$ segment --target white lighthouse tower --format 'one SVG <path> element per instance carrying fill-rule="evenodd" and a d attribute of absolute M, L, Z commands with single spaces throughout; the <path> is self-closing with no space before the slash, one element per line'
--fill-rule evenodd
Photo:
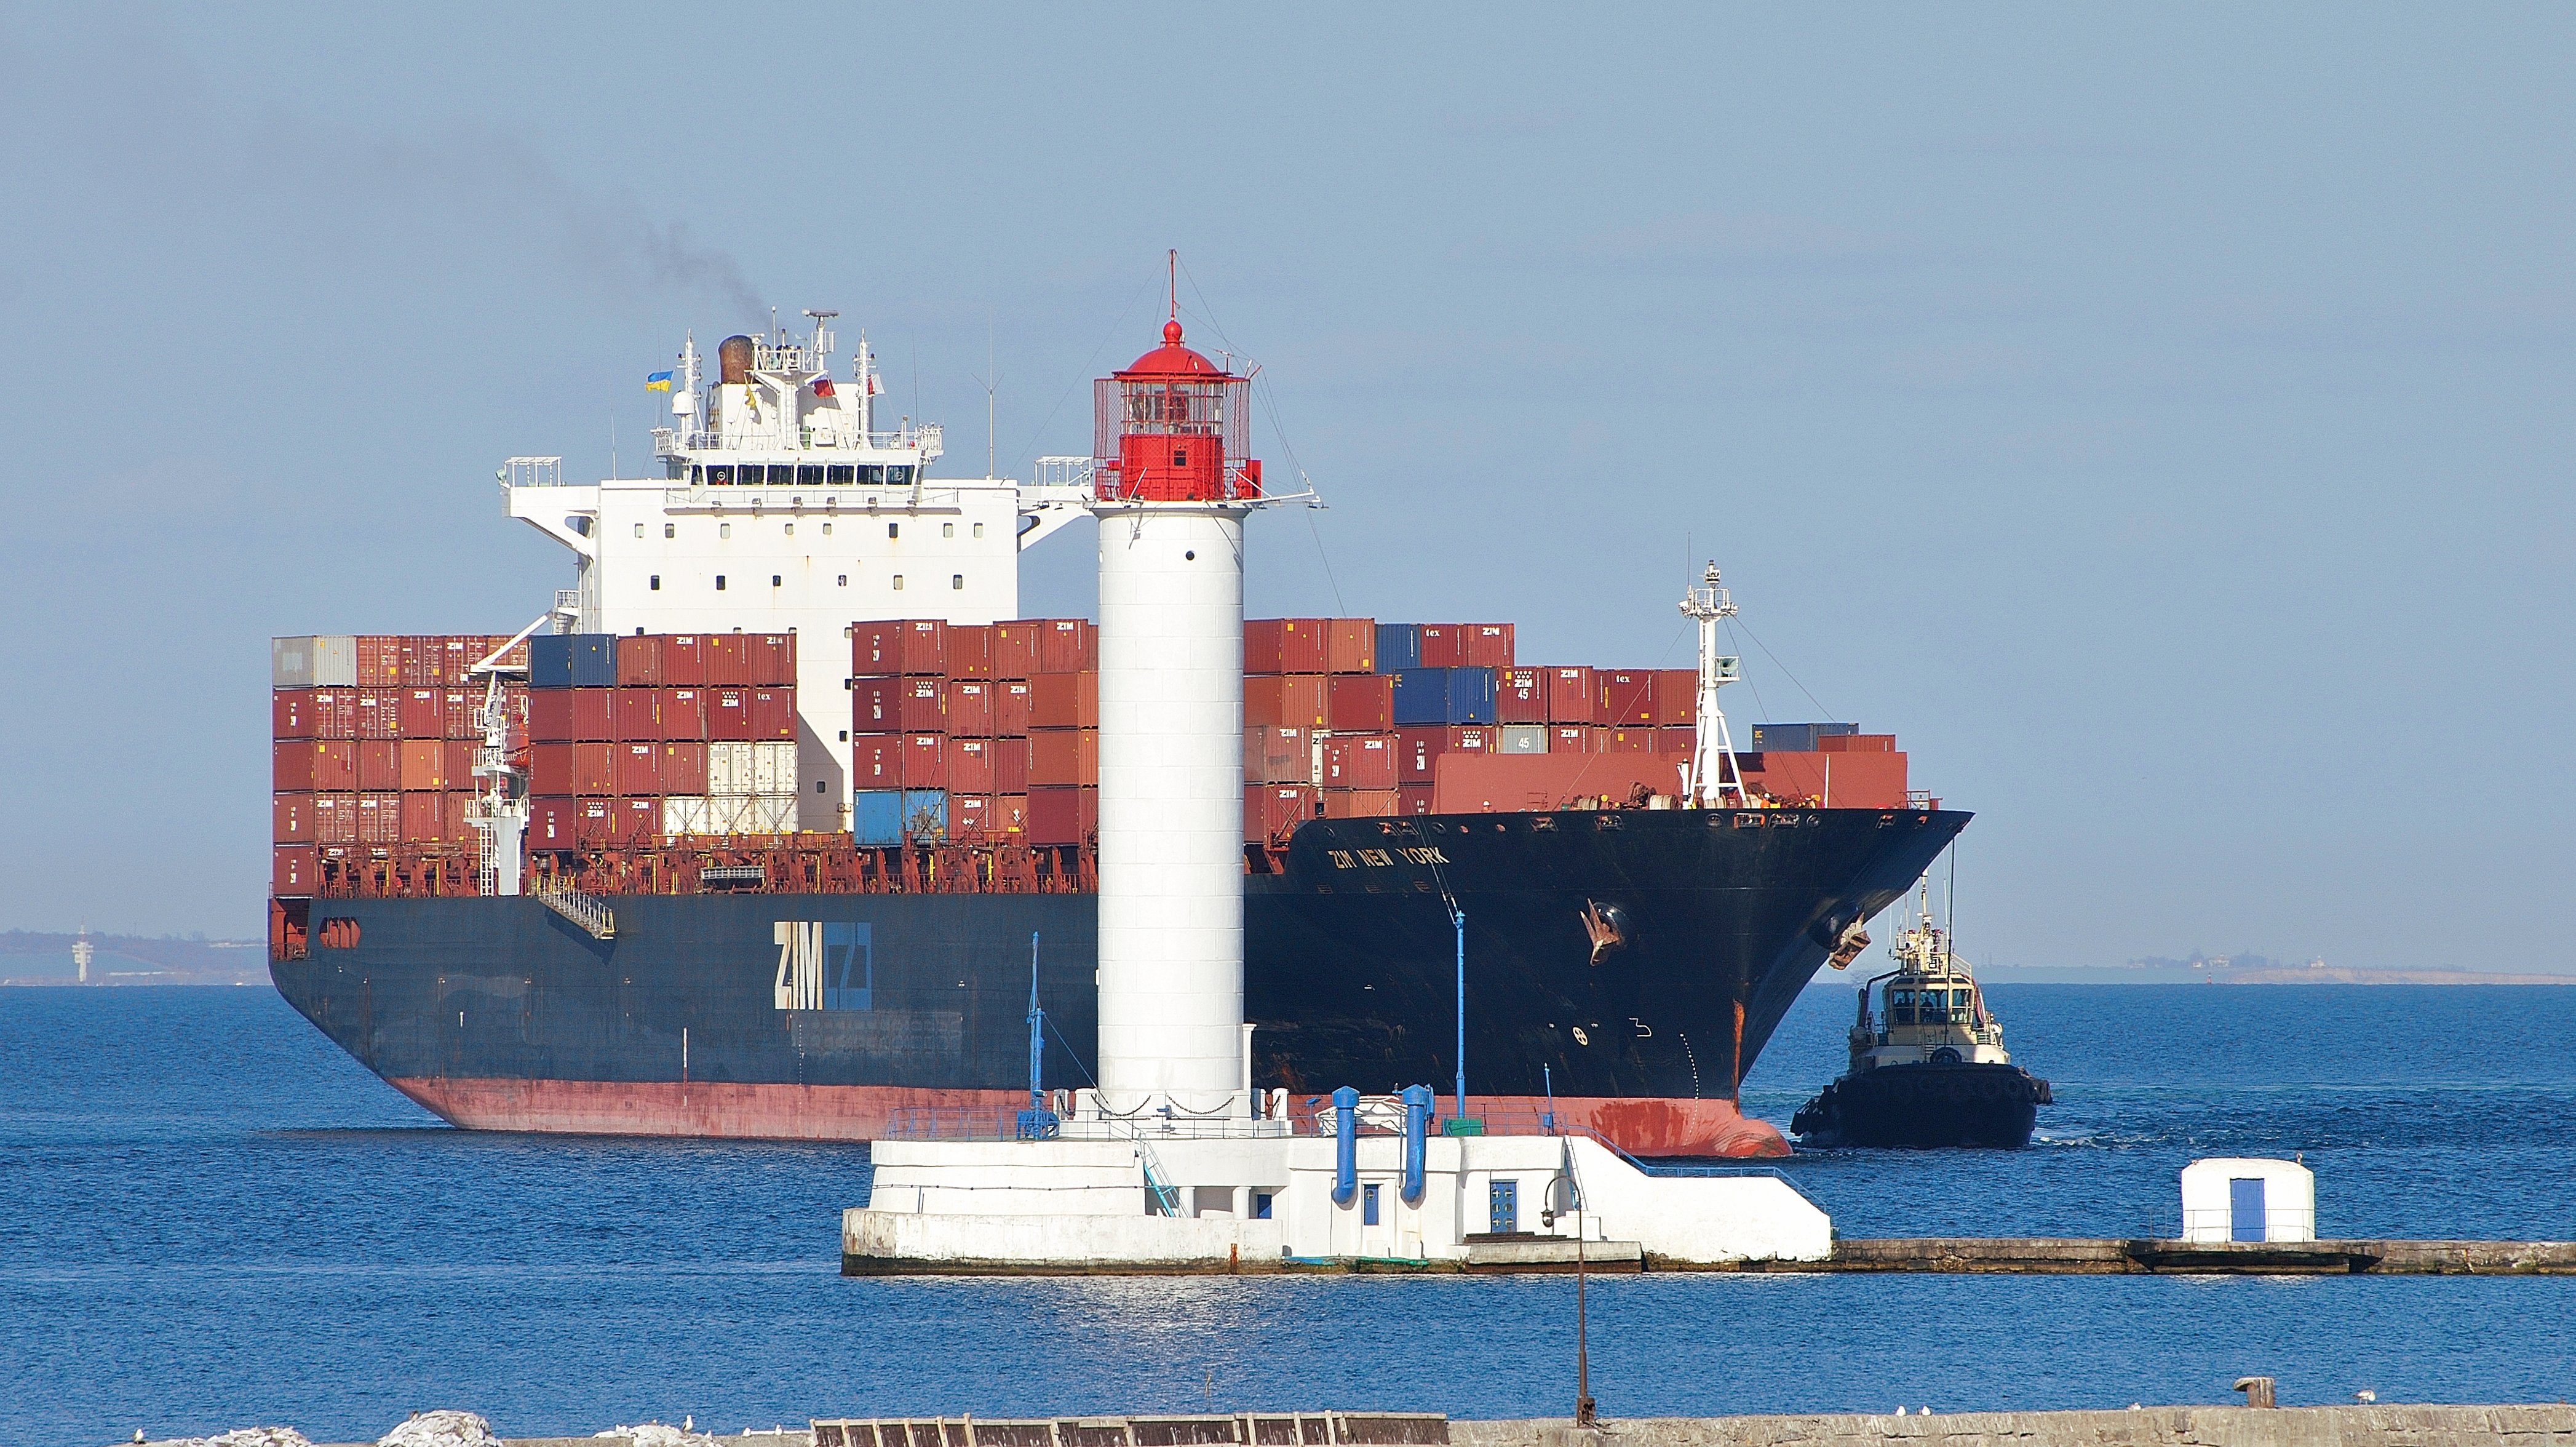
<path fill-rule="evenodd" d="M 1259 463 L 1247 456 L 1248 383 L 1185 345 L 1175 303 L 1160 346 L 1095 386 L 1094 513 L 1099 520 L 1099 1089 L 1092 1103 L 1098 1117 L 1242 1118 L 1254 1110 L 1243 1006 L 1242 660 L 1244 520 L 1263 504 Z"/>

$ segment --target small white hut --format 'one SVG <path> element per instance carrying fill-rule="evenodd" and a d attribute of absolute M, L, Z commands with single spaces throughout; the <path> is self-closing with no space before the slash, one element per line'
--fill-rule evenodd
<path fill-rule="evenodd" d="M 2316 1240 L 2313 1173 L 2298 1162 L 2260 1158 L 2211 1158 L 2194 1161 L 2181 1170 L 2182 1240 L 2197 1243 L 2260 1242 L 2310 1242 Z"/>

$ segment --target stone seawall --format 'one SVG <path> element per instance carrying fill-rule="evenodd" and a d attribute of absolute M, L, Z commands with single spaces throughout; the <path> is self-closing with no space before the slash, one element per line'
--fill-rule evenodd
<path fill-rule="evenodd" d="M 2534 1404 L 2481 1406 L 2396 1405 L 2260 1408 L 2219 1406 L 2153 1407 L 2106 1411 L 1982 1412 L 1923 1415 L 1801 1415 L 1606 1421 L 1597 1432 L 1578 1431 L 1567 1419 L 1450 1422 L 1452 1447 L 1883 1447 L 1910 1442 L 1928 1447 L 2576 1447 L 2576 1405 Z"/>

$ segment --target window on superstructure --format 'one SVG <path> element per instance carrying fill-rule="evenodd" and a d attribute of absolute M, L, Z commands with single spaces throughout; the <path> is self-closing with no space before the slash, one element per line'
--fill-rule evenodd
<path fill-rule="evenodd" d="M 954 574 L 952 577 L 952 590 L 962 590 L 964 585 L 963 574 Z"/>
<path fill-rule="evenodd" d="M 863 484 L 872 485 L 882 484 L 885 480 L 883 465 L 858 465 L 856 469 L 857 481 Z"/>
<path fill-rule="evenodd" d="M 653 591 L 658 591 L 660 587 L 660 579 L 659 575 L 651 575 L 648 584 L 648 590 Z"/>
<path fill-rule="evenodd" d="M 796 481 L 796 467 L 792 464 L 772 464 L 767 467 L 767 480 L 770 484 L 791 485 Z"/>
<path fill-rule="evenodd" d="M 833 524 L 829 522 L 826 522 L 821 525 L 822 535 L 828 537 L 832 535 Z"/>
<path fill-rule="evenodd" d="M 838 581 L 837 586 L 846 587 L 848 580 L 848 574 L 838 575 Z"/>
<path fill-rule="evenodd" d="M 954 523 L 942 523 L 942 534 L 943 538 L 954 538 Z"/>
<path fill-rule="evenodd" d="M 717 591 L 725 591 L 727 588 L 727 579 L 725 575 L 717 575 L 715 579 L 715 587 Z"/>
<path fill-rule="evenodd" d="M 899 537 L 899 523 L 889 522 L 887 525 L 887 535 L 890 539 Z"/>
<path fill-rule="evenodd" d="M 702 483 L 705 479 L 705 468 L 701 465 L 691 465 L 688 473 L 689 481 L 694 484 Z"/>
<path fill-rule="evenodd" d="M 826 473 L 827 483 L 833 485 L 852 484 L 855 480 L 855 470 L 852 465 L 837 464 L 828 466 Z"/>
<path fill-rule="evenodd" d="M 671 539 L 675 537 L 676 531 L 675 524 L 669 523 L 665 523 L 663 531 L 663 535 L 665 539 Z"/>
<path fill-rule="evenodd" d="M 772 587 L 777 587 L 782 586 L 783 582 L 782 575 L 777 574 L 773 574 L 772 579 Z"/>
<path fill-rule="evenodd" d="M 791 522 L 784 524 L 784 532 L 786 536 L 793 536 L 795 531 L 795 524 Z"/>
<path fill-rule="evenodd" d="M 972 525 L 972 536 L 979 539 L 984 536 L 985 526 L 982 522 L 978 522 Z"/>
<path fill-rule="evenodd" d="M 719 533 L 720 539 L 729 539 L 730 535 L 730 523 L 720 523 L 719 528 Z"/>
<path fill-rule="evenodd" d="M 822 465 L 801 464 L 796 467 L 795 479 L 798 485 L 820 485 L 824 482 L 825 470 Z"/>
<path fill-rule="evenodd" d="M 903 575 L 894 575 L 892 579 L 892 589 L 899 591 L 904 588 L 904 579 Z"/>
<path fill-rule="evenodd" d="M 645 537 L 645 527 L 643 523 L 639 522 L 634 525 L 634 536 L 639 539 Z"/>
<path fill-rule="evenodd" d="M 914 467 L 908 465 L 893 465 L 886 468 L 886 480 L 891 486 L 909 486 L 913 480 Z"/>
<path fill-rule="evenodd" d="M 714 465 L 706 468 L 706 481 L 711 485 L 730 485 L 734 478 L 734 468 L 729 465 Z"/>

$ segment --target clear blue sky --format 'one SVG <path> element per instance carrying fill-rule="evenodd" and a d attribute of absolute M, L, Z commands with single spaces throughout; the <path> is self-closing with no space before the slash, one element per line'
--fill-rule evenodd
<path fill-rule="evenodd" d="M 1302 465 L 1333 506 L 1256 524 L 1254 609 L 1517 622 L 1528 662 L 1684 663 L 1677 600 L 1693 556 L 1718 557 L 1757 637 L 1738 718 L 1843 717 L 1900 733 L 1919 781 L 1980 815 L 1962 845 L 1962 941 L 1982 960 L 2065 965 L 2238 948 L 2349 964 L 2571 969 L 2570 605 L 2576 12 L 2563 7 L 1201 7 L 153 7 L 15 5 L 0 11 L 0 385 L 13 404 L 0 551 L 0 926 L 253 933 L 266 880 L 266 638 L 280 632 L 509 630 L 570 576 L 558 549 L 501 517 L 491 472 L 506 454 L 559 451 L 578 475 L 647 457 L 644 378 L 678 342 L 818 305 L 869 331 L 899 406 L 949 423 L 951 471 L 980 470 L 986 327 L 997 351 L 1002 465 L 1087 445 L 1086 379 L 1150 343 L 1163 247 L 1182 248 L 1193 337 L 1257 357 L 1277 403 L 1258 450 Z M 1031 612 L 1088 610 L 1089 539 L 1065 534 L 1027 560 Z"/>

